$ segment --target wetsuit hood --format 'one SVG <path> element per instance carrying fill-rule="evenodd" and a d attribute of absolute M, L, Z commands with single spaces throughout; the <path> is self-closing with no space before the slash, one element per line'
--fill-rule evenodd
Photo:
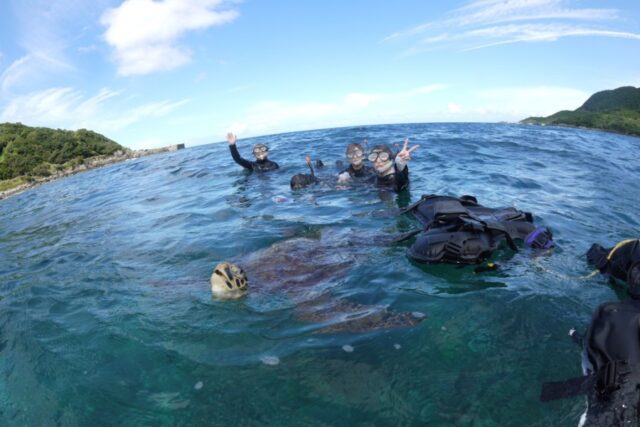
<path fill-rule="evenodd" d="M 602 269 L 606 266 L 607 260 L 607 256 L 610 250 L 605 248 L 598 244 L 593 244 L 586 254 L 587 260 L 589 264 L 594 265 L 597 269 Z"/>
<path fill-rule="evenodd" d="M 296 190 L 301 189 L 319 182 L 318 178 L 313 175 L 309 174 L 297 174 L 292 177 L 290 182 L 290 186 L 292 190 Z"/>
<path fill-rule="evenodd" d="M 361 144 L 357 143 L 352 143 L 347 146 L 345 155 L 346 154 L 347 155 L 357 150 L 360 150 L 363 154 L 364 156 L 365 151 Z"/>

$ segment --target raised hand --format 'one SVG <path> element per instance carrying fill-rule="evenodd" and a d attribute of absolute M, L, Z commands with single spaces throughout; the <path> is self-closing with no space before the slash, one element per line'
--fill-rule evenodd
<path fill-rule="evenodd" d="M 407 161 L 411 159 L 411 152 L 415 151 L 419 146 L 420 145 L 415 145 L 409 149 L 408 150 L 409 139 L 405 138 L 403 147 L 401 151 L 397 153 L 397 157 L 405 161 Z"/>
<path fill-rule="evenodd" d="M 230 132 L 227 135 L 227 140 L 230 146 L 231 145 L 235 145 L 237 140 L 236 135 Z"/>
<path fill-rule="evenodd" d="M 311 160 L 310 156 L 306 155 L 305 158 L 306 163 L 309 165 L 311 164 Z"/>

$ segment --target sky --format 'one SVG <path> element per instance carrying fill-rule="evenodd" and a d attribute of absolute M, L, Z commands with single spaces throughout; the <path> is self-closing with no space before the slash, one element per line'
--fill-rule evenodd
<path fill-rule="evenodd" d="M 26 125 L 66 129 L 92 129 L 132 149 L 151 148 L 184 142 L 187 146 L 223 141 L 228 130 L 236 133 L 239 138 L 312 129 L 394 123 L 451 122 L 515 122 L 530 116 L 545 116 L 560 110 L 576 110 L 593 92 L 625 86 L 640 86 L 640 2 L 636 0 L 444 0 L 109 0 L 0 0 L 0 122 L 20 122 Z"/>

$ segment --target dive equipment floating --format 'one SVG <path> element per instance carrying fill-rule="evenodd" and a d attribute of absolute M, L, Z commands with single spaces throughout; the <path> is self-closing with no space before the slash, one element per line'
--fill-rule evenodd
<path fill-rule="evenodd" d="M 548 249 L 554 246 L 551 233 L 546 227 L 536 227 L 533 223 L 533 217 L 531 213 L 521 211 L 513 207 L 499 208 L 491 208 L 480 205 L 474 196 L 455 197 L 434 195 L 424 195 L 419 201 L 404 209 L 402 213 L 411 212 L 422 224 L 424 229 L 413 234 L 419 234 L 415 242 L 407 249 L 407 256 L 418 263 L 455 263 L 474 264 L 481 263 L 492 255 L 494 251 L 505 244 L 514 251 L 518 250 L 515 240 L 521 241 L 529 247 L 537 249 Z"/>

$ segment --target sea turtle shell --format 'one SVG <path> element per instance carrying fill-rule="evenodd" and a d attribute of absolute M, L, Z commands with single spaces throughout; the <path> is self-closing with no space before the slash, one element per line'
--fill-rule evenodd
<path fill-rule="evenodd" d="M 249 275 L 250 293 L 283 294 L 296 305 L 295 313 L 298 319 L 306 322 L 326 324 L 319 332 L 364 331 L 411 326 L 421 323 L 425 316 L 421 313 L 401 313 L 390 310 L 385 306 L 359 304 L 344 297 L 339 297 L 332 291 L 353 267 L 367 260 L 366 246 L 355 242 L 363 242 L 363 236 L 353 239 L 354 233 L 350 230 L 340 230 L 329 228 L 323 230 L 318 237 L 300 237 L 288 239 L 256 252 L 238 261 Z"/>

